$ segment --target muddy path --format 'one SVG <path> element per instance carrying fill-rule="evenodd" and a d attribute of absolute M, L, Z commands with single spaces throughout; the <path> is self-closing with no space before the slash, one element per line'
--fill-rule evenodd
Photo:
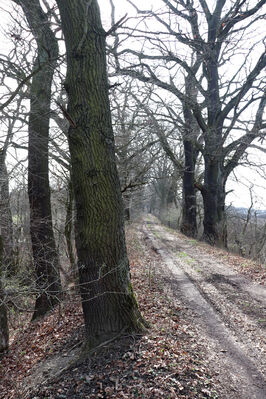
<path fill-rule="evenodd" d="M 266 359 L 265 353 L 266 345 L 265 337 L 266 305 L 266 290 L 263 286 L 253 283 L 234 270 L 231 265 L 209 253 L 206 249 L 199 246 L 195 240 L 190 240 L 179 234 L 161 225 L 155 217 L 147 215 L 141 229 L 141 233 L 146 244 L 160 255 L 161 260 L 158 272 L 164 274 L 167 287 L 173 297 L 178 297 L 191 312 L 191 322 L 197 329 L 199 340 L 205 344 L 206 353 L 210 366 L 218 374 L 220 383 L 224 388 L 224 398 L 237 399 L 266 399 L 265 371 Z"/>

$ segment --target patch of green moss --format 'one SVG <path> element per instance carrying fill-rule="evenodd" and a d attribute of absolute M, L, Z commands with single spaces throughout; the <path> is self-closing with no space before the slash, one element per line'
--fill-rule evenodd
<path fill-rule="evenodd" d="M 181 252 L 183 251 L 177 253 L 178 256 L 183 258 L 188 257 L 188 254 L 185 252 Z"/>

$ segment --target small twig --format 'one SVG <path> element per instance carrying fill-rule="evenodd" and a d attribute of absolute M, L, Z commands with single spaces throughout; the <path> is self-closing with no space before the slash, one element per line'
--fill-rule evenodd
<path fill-rule="evenodd" d="M 71 347 L 69 351 L 71 351 L 82 345 L 82 341 L 78 341 L 73 347 Z"/>
<path fill-rule="evenodd" d="M 112 34 L 116 29 L 120 27 L 126 18 L 127 16 L 127 14 L 126 14 L 120 19 L 119 20 L 119 21 L 114 24 L 105 34 L 105 36 L 108 36 Z"/>
<path fill-rule="evenodd" d="M 73 128 L 77 128 L 77 125 L 76 124 L 71 117 L 67 111 L 64 106 L 57 101 L 54 102 L 58 105 L 64 116 L 69 122 L 70 124 Z"/>
<path fill-rule="evenodd" d="M 122 85 L 122 83 L 115 83 L 113 84 L 108 86 L 108 90 L 109 90 L 113 88 L 115 88 Z"/>
<path fill-rule="evenodd" d="M 14 91 L 12 95 L 10 95 L 9 99 L 0 105 L 0 111 L 2 111 L 5 107 L 11 103 L 11 102 L 19 92 L 22 87 L 36 74 L 39 72 L 46 63 L 45 63 L 41 65 L 36 69 L 34 69 L 32 73 L 31 73 L 27 76 L 19 83 L 17 87 Z"/>

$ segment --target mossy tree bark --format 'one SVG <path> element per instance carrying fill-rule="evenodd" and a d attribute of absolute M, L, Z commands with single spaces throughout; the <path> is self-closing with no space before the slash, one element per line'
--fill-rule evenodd
<path fill-rule="evenodd" d="M 115 161 L 114 143 L 108 95 L 105 48 L 105 32 L 102 27 L 97 1 L 73 0 L 56 0 L 60 11 L 67 55 L 67 74 L 65 86 L 69 99 L 67 114 L 70 121 L 70 126 L 68 139 L 71 156 L 72 178 L 76 207 L 76 240 L 80 285 L 85 322 L 87 345 L 92 347 L 124 330 L 133 331 L 142 330 L 143 322 L 131 287 L 129 267 L 125 243 L 121 191 Z"/>
<path fill-rule="evenodd" d="M 204 153 L 205 168 L 204 179 L 204 185 L 202 188 L 202 192 L 204 208 L 204 218 L 203 222 L 204 228 L 202 239 L 210 244 L 226 248 L 227 246 L 227 228 L 225 208 L 225 199 L 226 195 L 225 190 L 226 179 L 224 175 L 224 167 L 221 159 L 213 158 Z"/>
<path fill-rule="evenodd" d="M 199 128 L 190 106 L 190 101 L 189 99 L 197 97 L 197 90 L 188 74 L 185 79 L 185 87 L 186 97 L 182 102 L 184 121 L 184 129 L 182 136 L 184 151 L 184 170 L 182 178 L 183 188 L 182 219 L 180 228 L 181 232 L 190 237 L 197 237 L 197 206 L 196 199 L 195 176 L 195 168 L 198 155 L 197 143 L 199 134 Z M 200 64 L 196 61 L 192 68 L 196 74 Z"/>
<path fill-rule="evenodd" d="M 53 230 L 50 195 L 48 157 L 49 125 L 50 116 L 51 88 L 54 71 L 57 62 L 58 52 L 58 46 L 56 38 L 51 28 L 47 17 L 41 8 L 39 0 L 15 0 L 15 2 L 21 6 L 27 19 L 28 23 L 37 43 L 37 56 L 35 60 L 34 68 L 41 67 L 40 71 L 33 76 L 30 92 L 29 134 L 28 161 L 28 191 L 30 206 L 30 231 L 31 235 L 33 256 L 36 274 L 36 287 L 38 291 L 33 318 L 34 319 L 44 314 L 54 306 L 58 302 L 61 289 L 59 271 L 59 260 L 56 248 Z"/>
<path fill-rule="evenodd" d="M 182 233 L 190 237 L 197 237 L 197 217 L 195 179 L 195 175 L 196 155 L 195 146 L 193 142 L 189 140 L 183 140 L 185 165 L 183 174 L 182 178 L 183 188 L 182 218 L 180 229 Z"/>

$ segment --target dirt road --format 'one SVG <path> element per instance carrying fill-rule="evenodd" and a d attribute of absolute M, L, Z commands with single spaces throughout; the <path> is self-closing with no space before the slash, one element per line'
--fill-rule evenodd
<path fill-rule="evenodd" d="M 253 283 L 237 273 L 229 264 L 213 255 L 203 247 L 199 246 L 195 240 L 186 239 L 181 235 L 161 225 L 155 217 L 149 215 L 143 224 L 142 233 L 147 244 L 162 257 L 159 273 L 164 273 L 166 283 L 172 295 L 178 297 L 191 312 L 191 323 L 197 327 L 198 336 L 205 347 L 210 367 L 217 373 L 219 382 L 224 389 L 224 398 L 231 399 L 266 399 L 265 370 L 266 359 L 265 352 L 266 291 L 264 287 Z"/>

